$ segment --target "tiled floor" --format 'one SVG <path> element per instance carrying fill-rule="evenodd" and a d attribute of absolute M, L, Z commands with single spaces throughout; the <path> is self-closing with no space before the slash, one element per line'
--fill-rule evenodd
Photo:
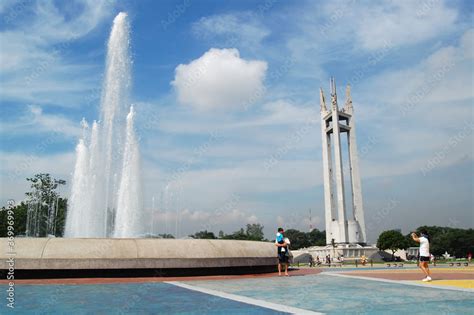
<path fill-rule="evenodd" d="M 195 281 L 186 283 L 196 286 L 269 301 L 287 304 L 294 307 L 332 314 L 396 314 L 414 312 L 420 314 L 431 314 L 434 310 L 450 314 L 470 314 L 474 306 L 474 292 L 446 290 L 428 287 L 409 286 L 404 283 L 387 282 L 348 278 L 335 277 L 325 273 L 301 277 L 279 278 L 266 279 L 262 281 L 255 279 L 247 279 L 228 281 Z"/>
<path fill-rule="evenodd" d="M 474 268 L 433 268 L 434 281 L 430 283 L 419 282 L 421 272 L 415 268 L 391 269 L 378 268 L 366 269 L 330 268 L 332 269 L 303 269 L 291 272 L 291 277 L 278 277 L 274 274 L 238 276 L 226 276 L 170 278 L 70 279 L 16 281 L 15 287 L 15 314 L 227 314 L 271 314 L 302 313 L 308 311 L 336 314 L 395 314 L 413 312 L 421 314 L 443 313 L 454 314 L 470 314 L 474 306 L 474 291 L 472 287 L 474 276 Z M 0 314 L 6 313 L 6 300 L 2 299 Z M 7 285 L 4 280 L 0 284 L 0 292 L 5 292 Z"/>
<path fill-rule="evenodd" d="M 78 285 L 17 285 L 16 292 L 15 314 L 285 314 L 285 313 L 257 306 L 231 300 L 182 288 L 171 284 L 163 283 L 128 283 L 122 284 Z M 6 314 L 6 308 L 0 314 Z"/>

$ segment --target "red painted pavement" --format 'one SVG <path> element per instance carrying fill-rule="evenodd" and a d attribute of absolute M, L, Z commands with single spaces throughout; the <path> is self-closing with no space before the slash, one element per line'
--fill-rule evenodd
<path fill-rule="evenodd" d="M 266 273 L 262 274 L 232 275 L 200 276 L 184 277 L 144 277 L 122 278 L 79 278 L 47 279 L 20 279 L 14 280 L 15 284 L 61 284 L 75 285 L 84 284 L 98 284 L 121 283 L 134 283 L 153 282 L 176 281 L 187 281 L 210 280 L 218 280 L 258 278 L 263 278 L 278 277 L 278 273 Z M 307 268 L 303 269 L 289 270 L 290 276 L 301 276 L 321 273 L 322 269 L 310 269 Z M 7 284 L 10 280 L 0 280 L 0 284 Z"/>

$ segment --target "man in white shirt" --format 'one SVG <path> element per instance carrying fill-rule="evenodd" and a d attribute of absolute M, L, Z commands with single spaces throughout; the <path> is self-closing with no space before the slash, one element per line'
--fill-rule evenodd
<path fill-rule="evenodd" d="M 420 243 L 419 256 L 420 254 L 420 265 L 419 263 L 420 268 L 423 272 L 425 274 L 425 278 L 421 280 L 426 282 L 432 280 L 431 275 L 428 264 L 430 260 L 429 243 L 429 238 L 426 231 L 421 229 L 419 237 L 414 231 L 411 235 L 413 240 L 419 243 Z"/>

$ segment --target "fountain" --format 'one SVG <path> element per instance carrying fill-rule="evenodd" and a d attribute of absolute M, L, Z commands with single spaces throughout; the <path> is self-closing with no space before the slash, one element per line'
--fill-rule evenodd
<path fill-rule="evenodd" d="M 133 123 L 135 113 L 132 107 L 125 121 L 125 111 L 129 97 L 131 81 L 131 60 L 129 56 L 130 42 L 130 28 L 126 13 L 121 12 L 115 17 L 107 47 L 108 48 L 104 83 L 101 104 L 101 123 L 94 122 L 90 134 L 86 126 L 76 149 L 76 163 L 72 181 L 72 188 L 65 232 L 65 237 L 136 237 L 144 234 L 146 225 L 142 211 L 141 199 L 140 158 L 138 143 L 134 134 Z"/>
<path fill-rule="evenodd" d="M 131 79 L 130 75 L 129 40 L 130 29 L 126 13 L 119 13 L 115 18 L 108 43 L 107 62 L 101 102 L 101 122 L 94 121 L 91 128 L 83 121 L 83 131 L 76 148 L 76 158 L 65 228 L 65 238 L 38 237 L 38 208 L 42 205 L 36 201 L 28 205 L 28 222 L 29 236 L 35 236 L 15 239 L 15 278 L 48 277 L 105 276 L 131 274 L 135 275 L 198 274 L 234 273 L 274 271 L 276 264 L 276 251 L 273 243 L 229 240 L 175 239 L 145 238 L 151 219 L 145 215 L 142 203 L 142 194 L 139 145 L 134 129 L 135 111 L 132 105 L 126 117 Z M 1 251 L 0 256 L 0 276 L 10 268 L 6 251 Z M 173 197 L 167 184 L 161 202 L 167 210 Z M 179 231 L 178 201 L 176 198 L 176 235 Z M 0 246 L 6 248 L 10 241 L 6 238 L 0 238 Z M 51 207 L 50 215 L 54 216 L 55 209 Z"/>
<path fill-rule="evenodd" d="M 143 213 L 141 186 L 140 154 L 137 141 L 134 130 L 134 119 L 135 113 L 132 105 L 127 118 L 126 138 L 123 159 L 123 164 L 121 176 L 121 180 L 118 192 L 117 214 L 115 222 L 114 237 L 136 237 L 144 234 L 148 230 L 145 224 L 146 220 Z"/>

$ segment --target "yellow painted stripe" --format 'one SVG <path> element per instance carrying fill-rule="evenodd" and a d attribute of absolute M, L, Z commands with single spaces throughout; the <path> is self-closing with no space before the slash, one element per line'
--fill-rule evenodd
<path fill-rule="evenodd" d="M 474 280 L 434 280 L 430 282 L 417 281 L 413 281 L 417 283 L 422 283 L 427 285 L 446 286 L 456 287 L 470 289 L 474 289 Z"/>

